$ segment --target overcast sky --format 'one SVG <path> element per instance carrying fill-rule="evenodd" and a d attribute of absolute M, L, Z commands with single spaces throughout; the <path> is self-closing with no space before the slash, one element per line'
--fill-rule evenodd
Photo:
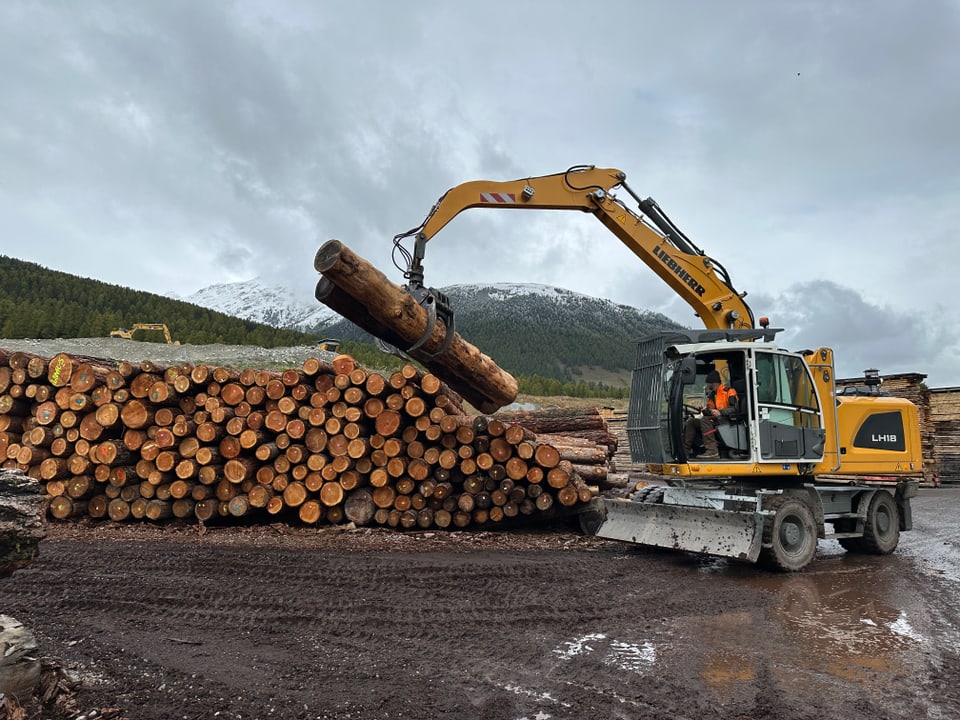
<path fill-rule="evenodd" d="M 504 180 L 555 173 L 578 163 L 620 168 L 637 194 L 653 197 L 695 243 L 725 266 L 757 315 L 769 315 L 786 348 L 834 346 L 841 376 L 858 376 L 864 368 L 927 374 L 930 386 L 960 385 L 960 329 L 954 307 L 960 276 L 960 2 L 953 0 L 790 1 L 642 0 L 529 0 L 511 5 L 431 0 L 209 2 L 136 0 L 58 2 L 3 1 L 0 5 L 0 253 L 79 275 L 153 292 L 186 295 L 210 284 L 260 278 L 312 297 L 314 252 L 326 240 L 337 237 L 400 283 L 391 261 L 391 237 L 420 223 L 438 197 L 452 185 L 475 179 Z M 691 327 L 700 326 L 689 307 L 594 219 L 577 213 L 471 210 L 458 217 L 431 242 L 426 259 L 427 285 L 523 281 L 549 284 L 666 314 Z"/>

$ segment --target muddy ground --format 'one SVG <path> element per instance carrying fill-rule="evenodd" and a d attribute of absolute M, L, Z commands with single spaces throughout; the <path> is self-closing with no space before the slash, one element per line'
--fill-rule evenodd
<path fill-rule="evenodd" d="M 950 718 L 960 716 L 960 629 L 959 488 L 924 489 L 915 503 L 916 530 L 903 536 L 899 551 L 885 558 L 848 555 L 833 541 L 821 542 L 817 561 L 796 575 L 773 575 L 752 566 L 585 537 L 560 526 L 515 532 L 399 532 L 382 529 L 307 529 L 284 526 L 208 528 L 79 522 L 52 526 L 38 562 L 0 583 L 0 609 L 34 629 L 43 655 L 56 660 L 73 680 L 70 704 L 35 712 L 33 717 L 170 718 L 485 718 L 506 720 L 568 718 Z"/>

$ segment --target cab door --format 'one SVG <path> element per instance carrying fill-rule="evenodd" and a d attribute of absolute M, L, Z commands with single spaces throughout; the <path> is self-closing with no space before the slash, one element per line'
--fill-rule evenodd
<path fill-rule="evenodd" d="M 783 352 L 758 350 L 755 355 L 755 380 L 756 416 L 761 460 L 808 462 L 822 460 L 825 435 L 822 411 L 809 368 L 800 356 Z"/>

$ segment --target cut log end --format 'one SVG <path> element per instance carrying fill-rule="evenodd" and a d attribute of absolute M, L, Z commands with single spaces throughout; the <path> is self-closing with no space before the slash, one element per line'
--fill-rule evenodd
<path fill-rule="evenodd" d="M 331 239 L 322 245 L 318 250 L 315 256 L 314 263 L 314 267 L 317 272 L 322 273 L 326 271 L 336 263 L 341 253 L 343 246 L 341 242 L 335 239 Z"/>

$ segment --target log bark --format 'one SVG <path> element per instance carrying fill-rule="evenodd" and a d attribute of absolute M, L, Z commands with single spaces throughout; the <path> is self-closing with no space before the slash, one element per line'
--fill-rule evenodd
<path fill-rule="evenodd" d="M 577 431 L 602 430 L 606 429 L 606 422 L 595 407 L 582 409 L 554 409 L 530 411 L 499 412 L 496 418 L 506 423 L 519 424 L 531 430 L 539 435 L 550 433 L 577 435 Z"/>
<path fill-rule="evenodd" d="M 360 327 L 372 317 L 378 326 L 389 328 L 387 341 L 398 340 L 397 346 L 401 349 L 409 348 L 420 339 L 428 325 L 428 312 L 403 288 L 392 283 L 378 270 L 338 241 L 332 240 L 321 247 L 315 258 L 315 269 L 353 301 L 347 307 L 333 308 L 349 319 L 358 318 Z M 447 327 L 438 319 L 430 336 L 422 346 L 409 354 L 420 361 L 433 373 L 441 377 L 458 393 L 482 412 L 492 412 L 516 400 L 518 388 L 515 378 L 495 364 L 493 360 L 455 332 L 449 348 L 440 355 Z"/>

